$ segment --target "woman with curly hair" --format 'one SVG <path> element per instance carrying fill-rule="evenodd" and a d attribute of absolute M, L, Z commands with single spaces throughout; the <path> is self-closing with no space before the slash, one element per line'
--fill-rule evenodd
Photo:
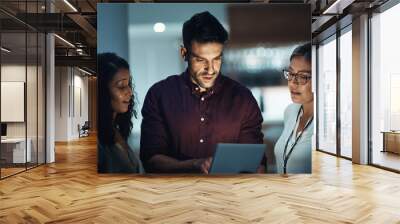
<path fill-rule="evenodd" d="M 128 144 L 127 141 L 132 129 L 132 116 L 136 117 L 135 104 L 133 95 L 132 82 L 129 69 L 129 64 L 122 58 L 113 53 L 103 53 L 98 55 L 98 146 L 98 172 L 103 173 L 135 173 L 139 172 L 139 161 Z"/>

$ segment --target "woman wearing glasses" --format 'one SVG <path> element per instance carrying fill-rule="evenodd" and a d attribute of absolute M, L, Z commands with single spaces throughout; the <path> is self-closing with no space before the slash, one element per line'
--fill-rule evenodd
<path fill-rule="evenodd" d="M 291 98 L 293 103 L 288 106 L 284 113 L 284 129 L 275 146 L 274 151 L 278 173 L 311 173 L 311 161 L 312 155 L 311 155 L 313 128 L 313 97 L 311 81 L 311 44 L 306 44 L 298 47 L 294 50 L 290 58 L 290 64 L 288 69 L 283 71 L 284 76 L 287 80 Z"/>

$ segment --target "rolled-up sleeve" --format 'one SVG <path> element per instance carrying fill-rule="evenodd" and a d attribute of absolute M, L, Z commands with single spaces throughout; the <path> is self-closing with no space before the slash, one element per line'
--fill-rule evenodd
<path fill-rule="evenodd" d="M 168 134 L 166 128 L 165 122 L 162 116 L 159 101 L 159 94 L 157 94 L 157 84 L 150 88 L 145 98 L 142 110 L 141 112 L 143 117 L 141 127 L 140 154 L 140 158 L 142 162 L 145 169 L 149 168 L 148 167 L 148 162 L 154 155 L 158 154 L 162 154 L 167 155 L 168 141 Z"/>

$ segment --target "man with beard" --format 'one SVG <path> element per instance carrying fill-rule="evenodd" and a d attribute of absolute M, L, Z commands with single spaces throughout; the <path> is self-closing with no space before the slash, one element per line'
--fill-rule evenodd
<path fill-rule="evenodd" d="M 228 38 L 228 33 L 216 18 L 208 12 L 202 12 L 195 15 L 184 23 L 182 32 L 183 36 L 183 45 L 180 50 L 181 55 L 188 65 L 186 71 L 179 75 L 170 76 L 152 86 L 147 93 L 142 110 L 143 119 L 141 127 L 140 157 L 146 172 L 167 173 L 197 172 L 208 173 L 217 143 L 244 143 L 263 144 L 263 135 L 261 131 L 262 118 L 261 113 L 256 101 L 249 90 L 237 82 L 225 76 L 220 73 L 224 45 Z M 264 166 L 260 165 L 258 171 L 263 172 Z"/>

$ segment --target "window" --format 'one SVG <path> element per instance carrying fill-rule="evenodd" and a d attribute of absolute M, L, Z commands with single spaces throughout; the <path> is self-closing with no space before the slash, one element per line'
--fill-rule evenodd
<path fill-rule="evenodd" d="M 393 7 L 379 14 L 374 14 L 371 20 L 371 80 L 370 119 L 372 123 L 370 127 L 372 146 L 371 156 L 373 164 L 393 169 L 400 170 L 400 104 L 398 98 L 400 94 L 400 70 L 398 57 L 400 50 L 400 34 L 397 27 L 400 20 L 400 3 Z"/>
<path fill-rule="evenodd" d="M 352 37 L 351 26 L 349 26 L 348 29 L 345 29 L 339 39 L 340 47 L 340 107 L 340 155 L 345 157 L 352 158 Z"/>
<path fill-rule="evenodd" d="M 2 133 L 2 138 L 0 146 L 0 178 L 4 178 L 37 166 L 45 162 L 45 67 L 44 69 L 46 55 L 45 48 L 45 34 L 33 28 L 27 26 L 22 22 L 18 21 L 13 17 L 0 12 L 0 16 L 3 20 L 8 22 L 2 24 L 0 35 L 1 56 L 0 59 L 1 102 L 0 109 L 2 115 L 1 122 L 3 128 Z M 40 1 L 33 2 L 19 2 L 17 6 L 21 7 L 22 13 L 32 13 L 39 12 L 40 8 Z M 13 95 L 15 100 L 3 100 L 5 96 Z"/>
<path fill-rule="evenodd" d="M 336 92 L 337 73 L 336 72 L 336 36 L 331 36 L 326 42 L 319 45 L 318 50 L 318 59 L 317 57 L 318 68 L 317 72 L 318 78 L 317 102 L 318 108 L 318 128 L 317 126 L 318 134 L 317 144 L 318 149 L 324 151 L 337 154 L 336 153 Z"/>

